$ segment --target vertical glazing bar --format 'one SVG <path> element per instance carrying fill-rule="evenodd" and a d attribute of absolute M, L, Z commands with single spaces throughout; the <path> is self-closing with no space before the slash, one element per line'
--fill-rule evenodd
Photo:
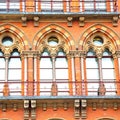
<path fill-rule="evenodd" d="M 5 82 L 8 82 L 8 62 L 9 58 L 7 57 L 5 57 Z"/>

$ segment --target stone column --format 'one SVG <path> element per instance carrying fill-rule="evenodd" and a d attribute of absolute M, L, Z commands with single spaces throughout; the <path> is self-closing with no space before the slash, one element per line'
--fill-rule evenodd
<path fill-rule="evenodd" d="M 8 82 L 8 64 L 10 55 L 9 54 L 5 54 L 5 81 L 3 91 L 3 95 L 5 96 L 9 96 L 10 92 Z"/>
<path fill-rule="evenodd" d="M 98 95 L 100 96 L 104 96 L 106 92 L 106 90 L 103 80 L 102 67 L 102 49 L 101 49 L 97 51 L 96 50 L 96 54 L 98 59 L 98 65 L 99 73 L 99 77 L 100 81 L 99 82 Z"/>

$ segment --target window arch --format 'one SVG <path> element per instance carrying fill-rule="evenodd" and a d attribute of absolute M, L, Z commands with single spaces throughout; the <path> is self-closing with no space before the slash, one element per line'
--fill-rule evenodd
<path fill-rule="evenodd" d="M 116 84 L 115 82 L 116 78 L 114 64 L 114 59 L 111 52 L 110 53 L 109 47 L 114 47 L 110 45 L 108 47 L 108 41 L 104 41 L 101 37 L 97 36 L 98 37 L 94 37 L 93 42 L 89 42 L 87 48 L 88 46 L 88 50 L 86 58 L 86 75 L 87 81 L 88 95 L 101 95 L 100 92 L 102 90 L 104 91 L 102 95 L 116 95 Z M 109 42 L 111 45 L 110 41 Z M 110 75 L 107 74 L 109 73 Z"/>
<path fill-rule="evenodd" d="M 102 62 L 102 69 L 103 77 L 103 81 L 105 85 L 106 91 L 106 95 L 116 95 L 116 91 L 115 80 L 116 79 L 115 76 L 115 71 L 113 58 L 111 52 L 110 53 L 109 49 L 105 49 L 103 53 Z M 108 74 L 109 72 L 109 76 Z"/>
<path fill-rule="evenodd" d="M 69 95 L 68 92 L 69 94 L 68 80 L 69 79 L 68 76 L 68 64 L 65 52 L 64 53 L 63 49 L 59 49 L 58 54 L 57 52 L 56 60 L 55 65 L 56 63 L 55 67 L 56 71 L 56 80 L 58 87 L 58 95 Z"/>
<path fill-rule="evenodd" d="M 92 50 L 94 49 L 89 49 L 88 53 L 87 51 L 86 62 L 86 71 L 87 75 L 86 73 L 87 77 L 87 83 L 88 81 L 87 85 L 88 91 L 88 95 L 97 95 L 97 91 L 96 93 L 95 90 L 96 92 L 99 86 L 99 74 L 98 61 L 94 51 Z"/>
<path fill-rule="evenodd" d="M 5 80 L 5 61 L 4 54 L 0 49 L 0 89 L 1 87 L 0 92 L 0 96 L 4 95 L 2 93 L 2 92 Z"/>
<path fill-rule="evenodd" d="M 8 78 L 10 93 L 10 95 L 21 95 L 21 63 L 20 54 L 17 49 L 14 49 L 11 54 L 9 59 L 8 66 Z"/>
<path fill-rule="evenodd" d="M 50 95 L 51 94 L 50 90 L 51 92 L 52 78 L 52 61 L 50 55 L 50 54 L 47 49 L 44 49 L 40 57 L 40 95 Z"/>

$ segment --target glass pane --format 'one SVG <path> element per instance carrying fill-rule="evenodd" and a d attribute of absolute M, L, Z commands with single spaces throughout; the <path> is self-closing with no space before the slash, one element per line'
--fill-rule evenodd
<path fill-rule="evenodd" d="M 4 37 L 2 40 L 2 44 L 6 46 L 11 46 L 13 43 L 13 41 L 11 37 Z"/>
<path fill-rule="evenodd" d="M 52 79 L 52 69 L 40 69 L 40 79 Z"/>
<path fill-rule="evenodd" d="M 21 68 L 21 62 L 20 58 L 11 58 L 9 62 L 9 68 Z"/>
<path fill-rule="evenodd" d="M 4 58 L 0 58 L 0 68 L 5 68 L 5 59 Z"/>
<path fill-rule="evenodd" d="M 115 76 L 114 69 L 102 69 L 103 77 L 103 79 L 115 79 Z"/>
<path fill-rule="evenodd" d="M 1 80 L 4 81 L 5 79 L 5 69 L 0 69 L 0 82 Z"/>
<path fill-rule="evenodd" d="M 68 66 L 66 58 L 57 58 L 55 63 L 57 64 L 55 65 L 57 69 L 58 68 L 68 68 Z"/>
<path fill-rule="evenodd" d="M 95 58 L 87 58 L 86 61 L 86 68 L 98 68 L 98 66 L 97 59 Z"/>
<path fill-rule="evenodd" d="M 103 56 L 111 56 L 112 55 L 110 51 L 107 49 L 105 49 L 104 53 L 103 51 Z"/>
<path fill-rule="evenodd" d="M 10 4 L 9 9 L 15 11 L 19 11 L 20 5 L 20 4 L 19 0 L 10 0 Z"/>
<path fill-rule="evenodd" d="M 53 37 L 49 38 L 48 42 L 50 46 L 56 46 L 58 43 L 58 39 L 56 37 Z"/>
<path fill-rule="evenodd" d="M 20 52 L 19 54 L 18 50 L 15 49 L 12 53 L 11 56 L 20 56 Z"/>
<path fill-rule="evenodd" d="M 21 80 L 21 69 L 9 69 L 8 74 L 8 79 L 11 80 L 18 80 L 16 81 Z"/>
<path fill-rule="evenodd" d="M 0 0 L 0 11 L 6 11 L 7 9 L 7 4 L 5 0 Z"/>
<path fill-rule="evenodd" d="M 52 5 L 53 9 L 52 7 L 53 11 L 63 11 L 63 0 L 53 0 L 52 4 L 53 6 Z"/>
<path fill-rule="evenodd" d="M 87 56 L 95 56 L 95 52 L 91 49 L 87 52 Z"/>
<path fill-rule="evenodd" d="M 96 97 L 98 94 L 98 90 L 99 84 L 97 83 L 88 83 L 87 85 L 88 91 L 88 95 L 91 96 L 95 95 Z"/>
<path fill-rule="evenodd" d="M 99 79 L 99 73 L 98 69 L 87 69 L 86 73 L 87 71 L 87 79 Z"/>
<path fill-rule="evenodd" d="M 68 79 L 68 69 L 56 69 L 56 79 Z"/>
<path fill-rule="evenodd" d="M 106 94 L 104 95 L 116 95 L 116 88 L 115 83 L 104 83 L 105 85 L 106 90 Z"/>
<path fill-rule="evenodd" d="M 102 68 L 114 68 L 113 61 L 111 58 L 102 58 Z"/>
<path fill-rule="evenodd" d="M 94 0 L 84 0 L 84 4 L 85 2 L 84 6 L 86 11 L 93 11 L 94 9 Z"/>
<path fill-rule="evenodd" d="M 63 49 L 59 49 L 59 52 L 58 50 L 57 56 L 66 56 L 65 51 L 64 53 Z"/>
<path fill-rule="evenodd" d="M 48 0 L 41 0 L 41 10 L 44 11 L 51 11 L 51 2 Z"/>
<path fill-rule="evenodd" d="M 41 58 L 40 63 L 40 68 L 52 68 L 52 62 L 50 58 Z"/>
<path fill-rule="evenodd" d="M 106 0 L 96 0 L 96 10 L 101 11 L 101 10 L 104 11 L 106 10 Z"/>
<path fill-rule="evenodd" d="M 94 45 L 99 46 L 103 44 L 103 39 L 100 37 L 96 37 L 93 39 Z"/>

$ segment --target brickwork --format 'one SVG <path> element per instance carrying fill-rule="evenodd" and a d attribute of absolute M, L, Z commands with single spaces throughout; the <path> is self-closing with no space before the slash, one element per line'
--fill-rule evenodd
<path fill-rule="evenodd" d="M 22 64 L 21 77 L 22 84 L 21 85 L 21 96 L 27 96 L 32 97 L 26 103 L 25 99 L 16 101 L 16 103 L 14 106 L 14 98 L 9 102 L 9 87 L 8 83 L 4 83 L 3 95 L 7 99 L 0 99 L 0 119 L 3 120 L 52 120 L 108 120 L 120 120 L 120 104 L 119 99 L 120 91 L 120 87 L 119 83 L 120 75 L 119 65 L 120 65 L 119 57 L 116 53 L 120 48 L 120 19 L 119 21 L 120 13 L 120 0 L 118 0 L 118 11 L 119 15 L 115 13 L 111 14 L 106 17 L 104 14 L 102 18 L 101 15 L 88 15 L 75 14 L 79 11 L 79 0 L 72 0 L 71 4 L 71 12 L 76 13 L 73 15 L 62 15 L 58 17 L 57 14 L 49 16 L 44 16 L 37 14 L 37 15 L 32 13 L 36 10 L 34 0 L 28 0 L 25 4 L 25 11 L 31 14 L 23 14 L 22 17 L 26 17 L 27 19 L 22 20 L 20 15 L 17 17 L 13 15 L 5 16 L 4 14 L 4 20 L 0 19 L 0 37 L 2 37 L 5 35 L 9 35 L 13 36 L 15 43 L 10 49 L 7 47 L 2 47 L 2 39 L 0 38 L 0 47 L 4 53 L 10 54 L 13 49 L 17 48 L 20 53 L 21 60 Z M 95 48 L 89 43 L 95 35 L 100 35 L 104 37 L 105 41 L 109 41 L 110 45 L 105 45 L 100 49 L 104 50 L 104 47 L 109 48 L 114 58 L 115 76 L 117 82 L 116 89 L 117 87 L 116 94 L 119 97 L 113 100 L 112 97 L 104 100 L 106 89 L 101 93 L 103 97 L 93 98 L 87 99 L 86 96 L 88 95 L 87 90 L 86 64 L 86 54 L 89 48 Z M 32 99 L 34 99 L 34 96 L 40 96 L 40 68 L 40 57 L 42 52 L 44 48 L 48 48 L 51 53 L 55 53 L 62 46 L 66 54 L 68 61 L 68 66 L 69 94 L 65 99 L 60 98 L 56 99 L 58 95 L 58 87 L 56 83 L 52 84 L 51 92 L 51 96 L 53 96 L 56 98 L 48 99 L 38 99 L 32 103 Z M 60 42 L 59 47 L 50 49 L 46 44 L 47 38 L 51 35 L 60 38 Z M 74 98 L 70 99 L 71 95 L 76 97 L 82 96 L 83 98 L 78 99 Z M 107 12 L 111 11 L 110 10 L 110 3 L 107 3 Z M 36 15 L 39 19 L 37 21 L 33 20 Z M 66 9 L 66 3 L 64 3 L 64 11 L 68 11 Z M 20 4 L 20 11 L 22 11 L 22 4 Z M 38 6 L 38 11 L 42 10 L 40 6 Z M 79 55 L 85 51 L 85 55 Z M 53 54 L 50 56 L 55 57 L 56 54 Z M 74 100 L 79 101 L 77 104 Z M 85 99 L 85 103 L 81 101 Z M 27 86 L 24 82 L 28 83 Z M 74 54 L 70 54 L 71 51 Z M 71 84 L 75 82 L 75 85 Z M 84 10 L 84 6 L 82 9 Z M 18 105 L 16 108 L 16 104 Z M 40 3 L 37 4 L 40 5 Z M 75 91 L 72 90 L 75 89 Z M 101 92 L 101 90 L 98 91 Z"/>

